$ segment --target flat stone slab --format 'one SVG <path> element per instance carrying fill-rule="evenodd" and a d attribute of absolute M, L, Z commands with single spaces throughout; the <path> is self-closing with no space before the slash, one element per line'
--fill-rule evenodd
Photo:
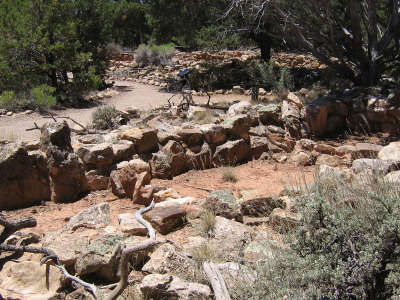
<path fill-rule="evenodd" d="M 183 224 L 186 220 L 186 211 L 178 206 L 169 206 L 165 207 L 156 207 L 150 211 L 144 214 L 144 218 L 149 221 L 156 230 L 163 235 L 167 234 L 177 227 Z"/>

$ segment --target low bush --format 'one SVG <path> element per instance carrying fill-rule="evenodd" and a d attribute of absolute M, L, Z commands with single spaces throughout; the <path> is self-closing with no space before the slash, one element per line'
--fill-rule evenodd
<path fill-rule="evenodd" d="M 141 44 L 136 51 L 136 55 L 135 59 L 139 64 L 144 65 L 153 65 L 166 64 L 166 65 L 170 64 L 175 51 L 174 47 L 168 44 L 162 45 L 153 45 L 153 46 Z"/>
<path fill-rule="evenodd" d="M 235 168 L 233 167 L 222 167 L 221 169 L 221 173 L 223 181 L 226 182 L 237 182 L 238 180 Z"/>
<path fill-rule="evenodd" d="M 56 99 L 53 95 L 56 89 L 47 85 L 41 85 L 31 89 L 31 93 L 32 101 L 39 111 L 39 112 L 43 112 L 50 108 L 55 106 L 57 104 L 57 100 Z"/>
<path fill-rule="evenodd" d="M 96 109 L 92 114 L 92 124 L 93 128 L 106 130 L 109 129 L 114 129 L 117 125 L 117 121 L 118 113 L 114 106 L 104 106 Z"/>
<path fill-rule="evenodd" d="M 320 178 L 314 186 L 300 201 L 298 205 L 301 218 L 298 229 L 290 239 L 290 249 L 276 253 L 276 257 L 260 264 L 257 270 L 258 274 L 256 281 L 252 283 L 246 282 L 234 292 L 236 299 L 387 299 L 400 296 L 400 195 L 398 187 L 388 184 L 381 180 L 360 186 L 343 179 Z"/>

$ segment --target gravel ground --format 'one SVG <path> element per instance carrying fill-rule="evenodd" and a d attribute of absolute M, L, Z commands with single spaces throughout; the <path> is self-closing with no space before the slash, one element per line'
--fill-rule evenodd
<path fill-rule="evenodd" d="M 102 101 L 101 105 L 113 105 L 119 110 L 124 110 L 129 107 L 136 107 L 141 110 L 145 110 L 160 106 L 168 103 L 168 100 L 173 94 L 163 92 L 159 87 L 128 81 L 117 81 L 114 86 L 120 93 L 120 94 Z M 40 127 L 50 120 L 45 118 L 37 112 L 27 115 L 19 113 L 12 116 L 0 116 L 0 139 L 27 141 L 40 138 L 40 131 L 36 130 L 26 131 L 30 128 L 33 128 L 35 123 Z M 58 110 L 50 112 L 55 116 L 62 117 L 69 117 L 82 124 L 90 124 L 92 112 L 97 108 L 92 106 L 91 108 Z M 250 100 L 250 96 L 236 95 L 213 95 L 211 99 L 213 103 L 225 101 L 246 100 Z M 195 103 L 206 103 L 208 99 L 207 97 L 194 97 Z M 175 97 L 170 101 L 178 103 L 179 99 Z M 66 121 L 73 127 L 73 123 L 69 120 Z"/>

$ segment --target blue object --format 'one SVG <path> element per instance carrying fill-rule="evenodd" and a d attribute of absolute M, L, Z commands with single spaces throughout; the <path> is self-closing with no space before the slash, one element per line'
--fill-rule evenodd
<path fill-rule="evenodd" d="M 191 69 L 186 69 L 182 71 L 178 74 L 179 77 L 183 77 L 190 73 L 191 71 Z"/>

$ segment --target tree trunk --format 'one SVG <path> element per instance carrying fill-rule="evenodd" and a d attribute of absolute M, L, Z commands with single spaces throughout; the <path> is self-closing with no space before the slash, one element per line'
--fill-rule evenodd
<path fill-rule="evenodd" d="M 263 32 L 259 32 L 257 33 L 251 32 L 250 37 L 257 43 L 261 50 L 261 58 L 266 62 L 270 61 L 271 55 L 271 39 L 269 35 L 267 33 Z"/>

